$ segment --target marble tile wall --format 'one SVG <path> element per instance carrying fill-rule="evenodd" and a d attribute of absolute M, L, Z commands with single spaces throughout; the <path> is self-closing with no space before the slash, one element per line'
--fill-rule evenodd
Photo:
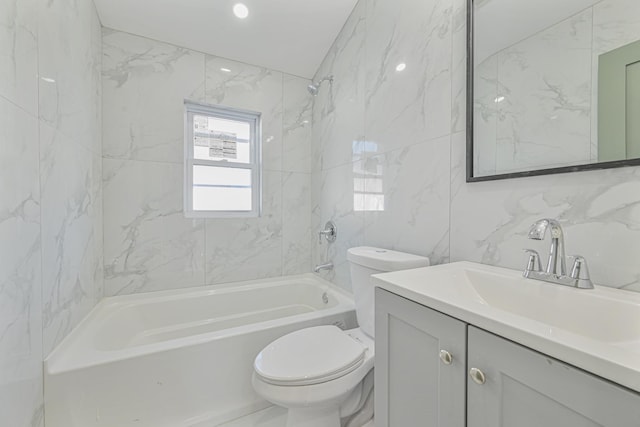
<path fill-rule="evenodd" d="M 271 70 L 197 52 L 114 30 L 103 29 L 103 162 L 105 250 L 104 271 L 106 296 L 196 286 L 308 272 L 310 268 L 311 198 L 311 115 L 312 99 L 306 90 L 309 80 Z M 183 103 L 184 99 L 261 112 L 263 137 L 263 214 L 260 218 L 238 219 L 185 219 L 183 213 Z"/>
<path fill-rule="evenodd" d="M 100 81 L 101 43 L 100 23 L 92 1 L 44 0 L 8 0 L 0 3 L 0 260 L 0 412 L 3 425 L 15 427 L 43 426 L 42 361 L 102 296 L 102 231 Z"/>
<path fill-rule="evenodd" d="M 336 221 L 339 231 L 338 241 L 330 245 L 313 243 L 313 262 L 334 261 L 337 269 L 322 274 L 344 288 L 350 289 L 346 249 L 361 244 L 385 247 L 429 256 L 434 263 L 464 260 L 521 269 L 526 261 L 521 249 L 531 247 L 545 252 L 549 242 L 532 242 L 525 237 L 530 224 L 542 217 L 556 217 L 564 224 L 568 254 L 579 253 L 587 258 L 594 281 L 598 284 L 640 291 L 640 270 L 636 267 L 640 252 L 640 168 L 627 168 L 468 184 L 465 180 L 465 127 L 466 13 L 465 0 L 361 0 L 321 66 L 316 77 L 334 73 L 333 87 L 322 87 L 313 107 L 312 230 L 320 229 L 328 218 Z M 594 10 L 594 22 L 616 10 L 637 6 L 630 0 L 603 0 Z M 624 22 L 601 24 L 601 28 L 639 27 L 627 13 Z M 405 63 L 405 71 L 397 72 L 396 66 Z"/>

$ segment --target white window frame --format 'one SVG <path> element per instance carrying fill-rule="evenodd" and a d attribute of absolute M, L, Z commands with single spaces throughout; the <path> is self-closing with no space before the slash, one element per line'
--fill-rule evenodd
<path fill-rule="evenodd" d="M 185 128 L 184 139 L 185 143 L 184 182 L 184 212 L 186 218 L 238 218 L 257 217 L 261 216 L 262 200 L 261 122 L 261 113 L 237 109 L 222 106 L 198 103 L 185 100 Z M 252 211 L 202 211 L 193 209 L 193 167 L 198 165 L 251 170 L 252 184 Z M 224 119 L 236 120 L 250 123 L 250 164 L 221 161 L 195 159 L 194 150 L 193 119 L 195 115 L 202 115 Z"/>

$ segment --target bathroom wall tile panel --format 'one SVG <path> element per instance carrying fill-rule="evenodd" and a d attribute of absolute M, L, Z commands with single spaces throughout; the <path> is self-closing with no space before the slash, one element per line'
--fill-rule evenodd
<path fill-rule="evenodd" d="M 104 297 L 104 214 L 104 199 L 102 177 L 102 165 L 103 159 L 101 154 L 92 153 L 91 194 L 91 198 L 93 201 L 93 206 L 91 218 L 92 222 L 93 246 L 93 256 L 92 261 L 93 280 L 97 302 Z"/>
<path fill-rule="evenodd" d="M 315 100 L 313 128 L 314 135 L 313 170 L 326 170 L 355 161 L 364 157 L 364 98 L 365 6 L 366 2 L 361 1 L 356 6 L 316 75 L 316 80 L 332 74 L 334 78 L 333 83 L 324 82 Z"/>
<path fill-rule="evenodd" d="M 283 171 L 310 173 L 311 166 L 312 108 L 314 99 L 307 90 L 307 86 L 310 82 L 309 80 L 285 74 L 283 84 L 283 102 L 284 108 L 283 131 L 282 164 Z"/>
<path fill-rule="evenodd" d="M 93 190 L 93 153 L 83 145 L 74 142 L 69 137 L 41 122 L 40 129 L 40 150 L 42 213 L 43 307 L 44 351 L 46 355 L 58 344 L 97 302 L 96 287 L 94 281 L 98 265 L 99 254 L 94 253 L 97 249 L 94 221 L 99 204 L 94 198 L 99 195 Z"/>
<path fill-rule="evenodd" d="M 0 195 L 0 316 L 0 412 L 3 425 L 21 427 L 42 425 L 42 340 L 40 205 L 38 128 L 37 119 L 15 105 L 0 97 Z"/>
<path fill-rule="evenodd" d="M 18 105 L 33 115 L 38 115 L 38 72 L 37 31 L 37 22 L 38 8 L 36 0 L 5 0 L 0 3 L 0 95 Z"/>
<path fill-rule="evenodd" d="M 94 5 L 91 1 L 53 0 L 40 2 L 38 31 L 39 47 L 39 113 L 42 120 L 69 138 L 91 150 L 97 150 L 93 139 L 100 126 L 99 108 L 100 68 L 99 51 L 94 41 L 95 26 L 98 22 Z"/>
<path fill-rule="evenodd" d="M 102 157 L 103 153 L 103 129 L 102 125 L 103 117 L 103 106 L 102 97 L 103 87 L 102 74 L 103 64 L 102 25 L 97 13 L 93 13 L 91 16 L 92 25 L 91 23 L 91 39 L 92 53 L 93 57 L 92 62 L 96 65 L 94 72 L 93 88 L 95 97 L 90 108 L 95 108 L 95 113 L 96 120 L 92 124 L 91 146 L 94 153 Z M 101 187 L 101 173 L 96 175 Z"/>
<path fill-rule="evenodd" d="M 592 10 L 588 9 L 536 35 L 500 52 L 498 56 L 498 92 L 496 100 L 499 115 L 497 142 L 497 171 L 505 172 L 588 162 L 591 157 L 590 133 L 591 129 L 591 66 Z M 549 162 L 549 151 L 553 149 L 553 164 Z"/>
<path fill-rule="evenodd" d="M 640 251 L 640 168 L 627 168 L 527 178 L 516 181 L 510 180 L 469 184 L 464 184 L 464 174 L 459 173 L 464 164 L 464 138 L 456 137 L 455 159 L 452 158 L 451 261 L 468 260 L 522 270 L 526 261 L 522 248 L 533 248 L 544 254 L 548 251 L 549 239 L 540 242 L 526 239 L 530 224 L 541 218 L 558 218 L 565 229 L 566 254 L 581 254 L 587 259 L 593 281 L 597 284 L 616 287 L 638 288 L 640 277 L 637 267 L 637 255 Z"/>
<path fill-rule="evenodd" d="M 282 178 L 282 196 L 283 200 L 282 223 L 282 236 L 283 246 L 282 259 L 284 275 L 307 273 L 310 272 L 312 235 L 311 230 L 311 175 L 307 174 L 291 172 L 284 172 Z"/>
<path fill-rule="evenodd" d="M 262 152 L 263 166 L 265 170 L 282 171 L 283 123 L 283 73 L 264 68 L 233 61 L 223 58 L 206 55 L 206 102 L 212 104 L 258 112 L 262 114 Z"/>
<path fill-rule="evenodd" d="M 467 40 L 467 27 L 466 23 L 467 17 L 467 1 L 463 0 L 452 0 L 453 9 L 452 20 L 452 100 L 451 132 L 458 132 L 466 130 L 466 104 L 467 54 L 466 50 Z"/>
<path fill-rule="evenodd" d="M 322 196 L 321 192 L 322 184 L 322 175 L 321 171 L 314 171 L 311 175 L 311 234 L 310 238 L 311 256 L 311 268 L 323 262 L 324 262 L 326 254 L 325 246 L 319 243 L 317 233 L 324 228 L 323 227 L 327 220 L 326 218 L 323 222 L 321 205 L 320 201 Z"/>
<path fill-rule="evenodd" d="M 282 176 L 282 268 L 283 275 L 309 273 L 311 265 L 311 246 L 312 242 L 311 223 L 311 175 L 294 172 L 284 172 Z"/>
<path fill-rule="evenodd" d="M 385 154 L 368 158 L 364 163 L 365 183 L 365 245 L 386 248 L 428 256 L 433 264 L 439 264 L 449 261 L 449 196 L 450 180 L 449 171 L 450 137 L 446 136 L 435 140 L 392 151 Z"/>
<path fill-rule="evenodd" d="M 347 290 L 351 290 L 351 285 L 349 267 L 347 260 L 347 250 L 352 247 L 359 246 L 364 243 L 364 213 L 362 209 L 364 202 L 364 193 L 360 190 L 362 183 L 361 179 L 364 161 L 357 161 L 322 172 L 319 193 L 319 203 L 321 214 L 321 229 L 327 220 L 335 221 L 338 231 L 338 236 L 336 242 L 328 243 L 325 239 L 316 250 L 318 256 L 317 263 L 324 263 L 329 260 L 334 263 L 334 270 L 321 272 L 321 275 Z"/>
<path fill-rule="evenodd" d="M 104 258 L 105 296 L 198 286 L 204 284 L 204 220 L 185 218 L 183 212 L 183 166 L 178 164 L 105 159 L 103 175 L 104 191 Z"/>
<path fill-rule="evenodd" d="M 452 0 L 401 0 L 392 2 L 387 0 L 371 0 L 367 2 L 366 77 L 366 142 L 373 145 L 378 153 L 382 153 L 449 134 L 451 127 L 451 58 L 452 36 Z M 406 69 L 399 71 L 395 69 L 400 64 L 406 64 Z"/>
<path fill-rule="evenodd" d="M 184 99 L 200 102 L 204 101 L 204 54 L 126 33 L 103 29 L 103 153 L 105 158 L 126 159 L 165 162 L 182 164 L 184 160 Z"/>
<path fill-rule="evenodd" d="M 282 275 L 283 230 L 282 219 L 283 214 L 282 173 L 275 171 L 266 171 L 263 176 L 264 185 L 262 215 L 257 218 L 235 219 L 210 219 L 206 221 L 206 284 L 215 284 L 279 276 Z"/>

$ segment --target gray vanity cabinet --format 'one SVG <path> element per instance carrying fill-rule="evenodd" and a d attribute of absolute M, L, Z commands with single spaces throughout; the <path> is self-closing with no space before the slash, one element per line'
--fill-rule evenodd
<path fill-rule="evenodd" d="M 579 369 L 469 325 L 468 332 L 468 372 L 475 368 L 476 376 L 468 375 L 467 427 L 583 427 L 625 427 L 640 426 L 640 397 L 635 393 Z"/>
<path fill-rule="evenodd" d="M 376 288 L 376 300 L 375 423 L 377 427 L 640 427 L 640 394 L 557 360 L 485 331 L 382 289 Z"/>
<path fill-rule="evenodd" d="M 375 383 L 375 423 L 376 427 L 465 427 L 465 383 L 466 327 L 464 323 L 381 289 L 377 288 L 375 296 L 376 300 L 375 324 L 376 332 Z"/>

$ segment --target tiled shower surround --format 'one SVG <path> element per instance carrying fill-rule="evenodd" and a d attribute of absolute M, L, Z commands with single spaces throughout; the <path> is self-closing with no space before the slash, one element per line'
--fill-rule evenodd
<path fill-rule="evenodd" d="M 310 161 L 312 100 L 306 89 L 308 80 L 277 71 L 236 62 L 105 28 L 103 35 L 104 180 L 105 244 L 105 295 L 115 295 L 212 284 L 308 272 L 311 266 Z M 263 212 L 260 218 L 236 219 L 186 219 L 183 213 L 184 99 L 192 101 L 262 112 Z"/>
<path fill-rule="evenodd" d="M 101 105 L 101 27 L 92 0 L 9 0 L 0 2 L 0 424 L 9 427 L 43 426 L 42 361 L 102 297 L 102 282 Z"/>

